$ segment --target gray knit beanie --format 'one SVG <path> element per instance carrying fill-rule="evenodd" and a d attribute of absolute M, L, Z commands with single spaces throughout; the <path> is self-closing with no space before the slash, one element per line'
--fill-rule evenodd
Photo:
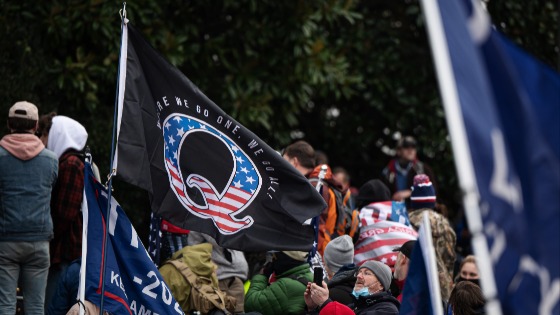
<path fill-rule="evenodd" d="M 351 237 L 347 235 L 342 236 L 338 237 L 328 243 L 325 249 L 323 258 L 330 270 L 334 273 L 338 272 L 341 267 L 345 265 L 352 264 L 354 257 L 354 247 L 353 242 Z"/>
<path fill-rule="evenodd" d="M 369 260 L 360 266 L 359 269 L 366 268 L 372 271 L 375 275 L 382 285 L 384 290 L 385 291 L 389 290 L 391 282 L 392 275 L 391 270 L 388 266 L 381 262 L 373 260 Z"/>

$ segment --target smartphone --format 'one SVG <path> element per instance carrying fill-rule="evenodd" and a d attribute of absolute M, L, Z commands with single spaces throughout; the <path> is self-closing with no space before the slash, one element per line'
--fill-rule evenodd
<path fill-rule="evenodd" d="M 323 277 L 323 268 L 319 267 L 315 267 L 314 270 L 314 275 L 313 282 L 319 286 L 322 287 Z"/>

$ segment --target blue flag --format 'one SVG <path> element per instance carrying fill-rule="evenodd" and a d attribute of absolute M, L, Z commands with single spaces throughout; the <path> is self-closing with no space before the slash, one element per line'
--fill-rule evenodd
<path fill-rule="evenodd" d="M 86 162 L 84 184 L 84 203 L 83 207 L 84 229 L 87 236 L 83 244 L 87 249 L 86 257 L 81 258 L 86 262 L 85 287 L 85 299 L 99 306 L 101 298 L 101 276 L 103 265 L 103 256 L 106 256 L 106 269 L 104 309 L 112 314 L 176 314 L 184 314 L 179 305 L 175 300 L 160 274 L 137 235 L 135 230 L 125 213 L 113 197 L 111 201 L 111 208 L 107 216 L 107 191 L 93 176 L 90 164 Z M 106 250 L 103 251 L 104 236 L 108 237 Z M 109 232 L 105 233 L 107 217 L 109 217 Z"/>
<path fill-rule="evenodd" d="M 493 29 L 488 16 L 478 3 L 467 1 L 438 0 L 443 27 L 447 42 L 473 165 L 480 197 L 484 232 L 487 238 L 499 297 L 504 314 L 560 314 L 560 161 L 560 76 L 518 48 Z"/>
<path fill-rule="evenodd" d="M 400 315 L 423 315 L 427 314 L 438 315 L 443 313 L 441 296 L 439 282 L 439 277 L 436 264 L 437 264 L 432 239 L 430 221 L 426 212 L 423 214 L 423 222 L 419 231 L 419 236 L 412 253 L 410 259 L 409 269 L 402 295 L 402 300 L 399 312 Z"/>
<path fill-rule="evenodd" d="M 426 266 L 423 258 L 421 244 L 417 241 L 411 256 L 410 268 L 408 274 L 405 285 L 403 289 L 402 300 L 399 314 L 404 315 L 429 314 L 433 314 L 431 303 L 430 292 L 428 282 L 428 276 L 426 270 Z"/>
<path fill-rule="evenodd" d="M 407 211 L 405 202 L 402 202 L 392 201 L 392 210 L 390 218 L 391 221 L 398 222 L 405 225 L 410 226 L 411 226 L 408 215 L 408 211 Z"/>

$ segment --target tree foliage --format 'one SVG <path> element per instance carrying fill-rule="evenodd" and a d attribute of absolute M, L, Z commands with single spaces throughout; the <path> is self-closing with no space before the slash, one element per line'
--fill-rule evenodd
<path fill-rule="evenodd" d="M 332 166 L 346 166 L 354 179 L 353 184 L 357 186 L 377 175 L 390 157 L 398 134 L 413 134 L 421 144 L 420 156 L 436 170 L 442 199 L 452 204 L 457 202 L 457 184 L 450 145 L 420 7 L 418 1 L 299 0 L 285 1 L 263 0 L 212 0 L 204 1 L 138 0 L 127 4 L 128 18 L 161 54 L 180 69 L 223 109 L 274 147 L 279 148 L 302 136 L 330 156 Z M 0 1 L 0 90 L 1 96 L 0 113 L 4 113 L 17 100 L 27 99 L 38 105 L 42 114 L 53 110 L 81 121 L 88 129 L 95 159 L 104 173 L 108 172 L 120 33 L 119 2 L 102 0 Z M 558 3 L 550 0 L 485 1 L 497 27 L 516 42 L 551 66 L 558 68 Z M 142 230 L 148 213 L 145 194 L 117 181 L 116 194 Z"/>

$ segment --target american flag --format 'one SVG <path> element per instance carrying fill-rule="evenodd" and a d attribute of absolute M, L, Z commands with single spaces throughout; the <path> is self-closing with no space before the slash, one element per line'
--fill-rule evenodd
<path fill-rule="evenodd" d="M 405 225 L 410 226 L 410 222 L 408 216 L 407 210 L 404 202 L 388 201 L 378 202 L 371 203 L 361 209 L 359 216 L 361 226 L 367 226 L 375 223 L 375 220 L 387 220 L 391 221 L 398 222 Z"/>
<path fill-rule="evenodd" d="M 354 260 L 355 264 L 360 265 L 369 260 L 376 260 L 384 263 L 393 268 L 397 258 L 397 253 L 393 252 L 393 249 L 400 246 L 408 241 L 417 239 L 417 232 L 412 228 L 401 223 L 386 220 L 374 219 L 367 219 L 372 223 L 361 228 L 359 238 L 355 246 L 355 253 Z"/>
<path fill-rule="evenodd" d="M 202 218 L 210 218 L 222 234 L 232 234 L 253 224 L 253 219 L 249 216 L 239 219 L 234 216 L 243 210 L 256 195 L 261 186 L 262 181 L 259 174 L 250 160 L 243 151 L 234 144 L 232 140 L 222 134 L 212 127 L 197 119 L 183 114 L 174 114 L 167 118 L 163 126 L 163 133 L 165 141 L 165 165 L 169 172 L 169 179 L 171 187 L 183 205 L 192 213 Z M 185 136 L 192 132 L 202 132 L 202 131 L 214 134 L 226 143 L 231 150 L 235 163 L 235 173 L 223 197 L 203 176 L 191 175 L 185 181 L 178 166 L 181 145 Z M 197 187 L 203 193 L 206 205 L 197 205 L 187 196 L 185 184 L 191 187 Z"/>

